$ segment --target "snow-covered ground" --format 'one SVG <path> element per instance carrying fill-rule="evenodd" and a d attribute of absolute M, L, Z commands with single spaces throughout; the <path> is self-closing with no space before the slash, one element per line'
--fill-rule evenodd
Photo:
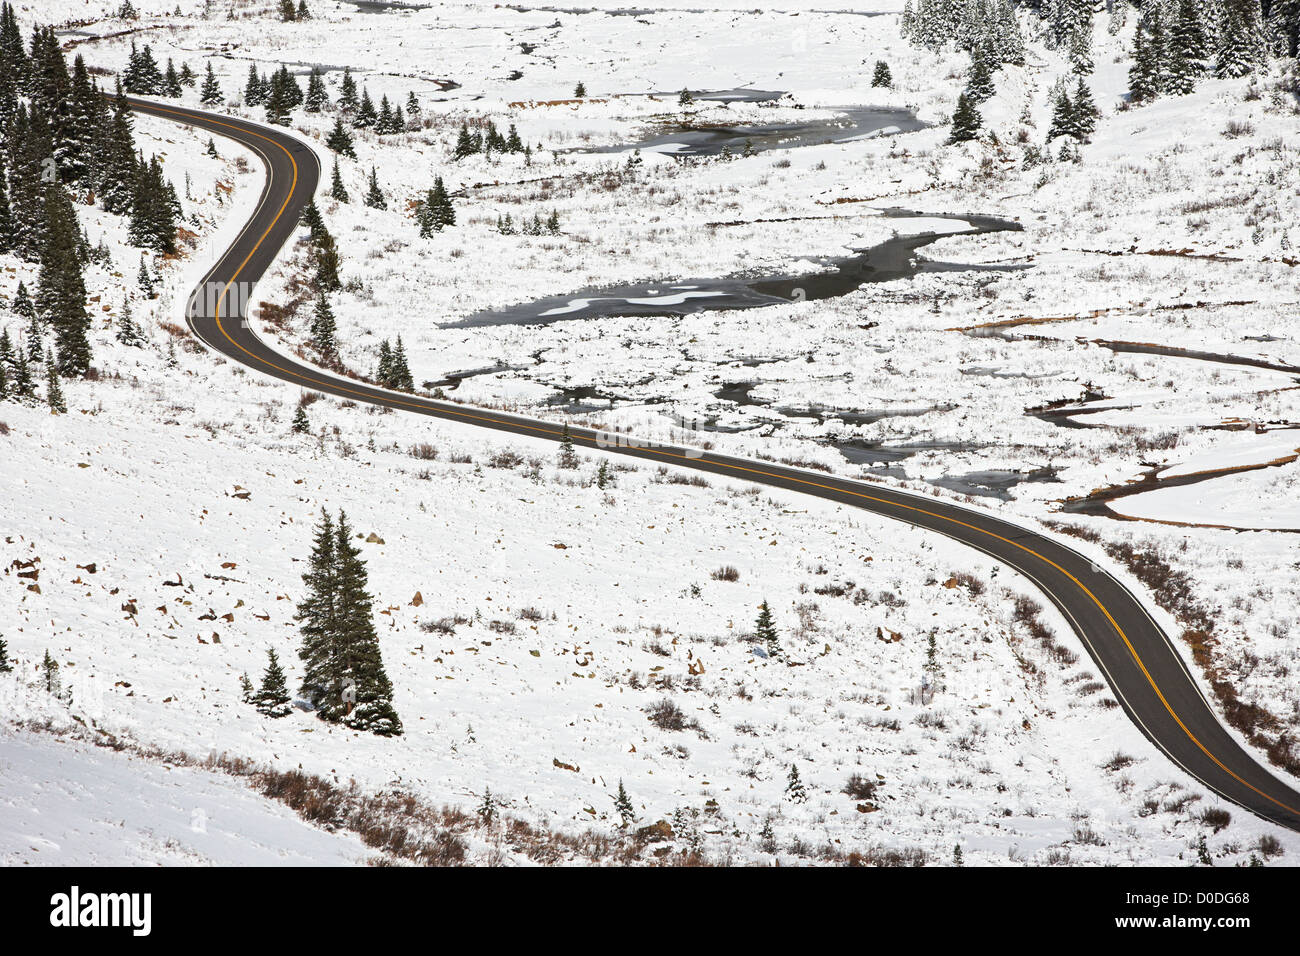
<path fill-rule="evenodd" d="M 38 581 L 9 572 L 0 584 L 0 630 L 22 667 L 0 684 L 14 717 L 69 722 L 67 710 L 26 685 L 46 648 L 62 663 L 77 717 L 150 748 L 236 755 L 472 808 L 489 787 L 511 814 L 562 831 L 615 828 L 612 794 L 623 780 L 643 825 L 666 818 L 713 859 L 746 862 L 889 850 L 946 862 L 959 842 L 969 862 L 1161 863 L 1186 858 L 1202 833 L 1217 857 L 1240 863 L 1263 834 L 1276 834 L 1292 857 L 1296 839 L 1236 811 L 1217 833 L 1197 818 L 1217 803 L 1158 756 L 1113 706 L 1062 621 L 1043 611 L 1063 649 L 1040 648 L 1011 617 L 1011 593 L 1033 593 L 969 552 L 863 515 L 717 481 L 703 488 L 648 469 L 619 472 L 615 488 L 594 488 L 595 459 L 561 471 L 550 448 L 321 399 L 308 407 L 313 436 L 288 430 L 298 392 L 207 355 L 162 327 L 261 185 L 255 160 L 159 120 L 137 120 L 144 151 L 162 151 L 199 240 L 166 274 L 163 297 L 131 305 L 152 338 L 143 352 L 112 344 L 109 328 L 138 268 L 120 220 L 79 209 L 90 235 L 114 248 L 115 268 L 87 276 L 104 321 L 95 341 L 101 381 L 66 385 L 71 415 L 0 405 L 3 565 L 40 558 Z M 332 96 L 346 64 L 376 100 L 420 96 L 427 125 L 400 137 L 357 136 L 358 160 L 341 164 L 353 203 L 321 202 L 345 259 L 337 312 L 346 363 L 368 372 L 381 339 L 402 335 L 418 383 L 498 366 L 463 380 L 448 395 L 882 477 L 939 494 L 961 494 L 1029 523 L 1054 514 L 1057 500 L 1130 481 L 1159 464 L 1164 476 L 1282 460 L 1299 448 L 1292 372 L 1112 349 L 1099 342 L 1146 343 L 1297 365 L 1289 226 L 1296 219 L 1296 113 L 1267 82 L 1207 81 L 1197 94 L 1120 112 L 1130 24 L 1111 37 L 1098 16 L 1093 90 L 1104 117 L 1081 162 L 1024 168 L 1022 141 L 1042 144 L 1059 57 L 1035 44 L 1026 68 L 1003 70 L 984 115 L 1001 145 L 943 146 L 946 128 L 713 161 L 583 152 L 637 141 L 685 117 L 672 90 L 783 90 L 779 105 L 697 103 L 691 122 L 740 126 L 833 116 L 835 106 L 906 107 L 940 125 L 963 85 L 964 56 L 918 51 L 902 41 L 881 4 L 780 4 L 614 15 L 457 4 L 389 14 L 318 2 L 308 23 L 198 16 L 203 4 L 140 2 L 142 21 L 92 20 L 97 4 L 43 3 L 18 14 L 77 21 L 70 39 L 94 66 L 120 67 L 133 38 L 196 69 L 211 61 L 234 111 L 248 67 L 327 65 Z M 344 508 L 364 535 L 383 648 L 407 734 L 396 741 L 359 737 L 302 713 L 267 721 L 238 700 L 238 675 L 257 676 L 270 646 L 295 672 L 293 606 L 320 507 Z M 835 299 L 740 312 L 451 329 L 467 315 L 602 284 L 799 271 L 902 232 L 961 229 L 954 220 L 885 218 L 890 207 L 1015 218 L 1024 232 L 941 238 L 922 257 L 988 267 L 924 272 Z M 1293 734 L 1300 720 L 1294 636 L 1300 626 L 1294 536 L 1070 516 L 1112 541 L 1137 541 L 1189 573 L 1220 623 L 1215 662 Z M 1116 512 L 1160 521 L 1256 528 L 1298 528 L 1296 462 L 1117 499 Z M 484 121 L 516 125 L 534 155 L 450 159 L 457 129 Z M 457 227 L 421 240 L 410 204 L 438 174 L 456 195 Z M 774 607 L 792 663 L 765 660 L 745 638 L 762 599 Z M 494 223 L 557 211 L 559 236 L 500 235 Z M 1097 394 L 1073 429 L 1025 410 L 1082 397 Z M 291 251 L 262 292 L 282 304 L 302 257 Z M 389 198 L 387 212 L 359 204 L 372 165 Z M 932 700 L 920 690 L 932 632 L 942 680 Z M 286 349 L 302 345 L 309 308 L 272 336 Z M 669 699 L 688 727 L 661 730 L 646 711 Z M 319 141 L 335 118 L 296 113 L 299 129 Z M 879 783 L 870 799 L 840 792 L 854 772 Z M 897 88 L 870 88 L 874 60 L 889 60 Z M 56 745 L 13 735 L 0 748 L 26 754 Z M 803 804 L 785 794 L 791 764 L 809 789 Z M 973 572 L 986 590 L 944 586 L 954 571 Z M 10 259 L 5 295 L 32 269 Z M 724 564 L 740 570 L 736 583 L 710 578 Z M 716 394 L 748 384 L 747 405 Z M 302 849 L 323 863 L 346 849 Z M 1049 468 L 1055 481 L 1013 480 Z"/>
<path fill-rule="evenodd" d="M 232 777 L 166 764 L 77 743 L 0 730 L 0 859 L 0 865 L 81 866 L 226 865 L 253 866 L 358 865 L 374 855 L 358 838 L 348 833 L 330 833 L 307 824 L 285 806 L 253 793 L 246 785 Z"/>

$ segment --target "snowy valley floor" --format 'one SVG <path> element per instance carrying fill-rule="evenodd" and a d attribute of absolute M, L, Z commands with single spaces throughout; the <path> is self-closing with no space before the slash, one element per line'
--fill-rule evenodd
<path fill-rule="evenodd" d="M 623 781 L 642 827 L 669 820 L 673 839 L 640 847 L 638 860 L 839 861 L 852 852 L 943 865 L 959 843 L 968 864 L 1190 863 L 1203 836 L 1216 863 L 1296 860 L 1300 839 L 1224 805 L 1166 763 L 1123 717 L 1062 620 L 1043 609 L 1051 640 L 1038 641 L 1012 599 L 1033 589 L 972 553 L 906 528 L 789 495 L 617 465 L 613 488 L 595 488 L 596 457 L 560 470 L 552 448 L 323 399 L 307 404 L 313 435 L 289 432 L 299 393 L 203 353 L 177 325 L 177 304 L 256 198 L 261 168 L 228 145 L 142 118 L 137 135 L 162 152 L 199 237 L 154 301 L 140 298 L 121 220 L 78 208 L 91 236 L 123 252 L 89 280 L 100 311 L 95 382 L 68 383 L 69 416 L 2 404 L 0 629 L 21 668 L 0 681 L 0 704 L 12 720 L 201 758 L 219 753 L 473 812 L 489 789 L 506 814 L 557 834 L 618 834 L 612 795 Z M 1094 93 L 1105 115 L 1081 162 L 1023 168 L 1021 139 L 1041 142 L 1060 57 L 1035 45 L 1028 68 L 1004 70 L 984 115 L 1001 145 L 944 147 L 945 128 L 713 162 L 587 153 L 682 119 L 674 99 L 605 94 L 747 87 L 791 92 L 782 105 L 701 105 L 694 122 L 758 125 L 870 102 L 943 122 L 963 81 L 964 56 L 917 51 L 898 38 L 895 17 L 656 11 L 637 18 L 465 5 L 386 15 L 325 3 L 309 25 L 202 21 L 188 7 L 171 25 L 143 23 L 158 55 L 214 64 L 231 99 L 253 63 L 351 64 L 374 98 L 419 93 L 431 125 L 398 137 L 357 136 L 359 159 L 342 164 L 353 204 L 321 200 L 350 284 L 336 304 L 345 362 L 368 373 L 381 338 L 403 337 L 418 383 L 458 378 L 448 396 L 801 462 L 968 500 L 1028 523 L 1060 519 L 1108 542 L 1153 551 L 1188 578 L 1217 623 L 1216 670 L 1296 737 L 1300 554 L 1294 533 L 1216 528 L 1298 529 L 1295 297 L 1298 115 L 1267 82 L 1209 81 L 1193 96 L 1119 112 L 1129 25 L 1111 38 L 1099 16 Z M 0 736 L 5 863 L 84 862 L 357 862 L 375 854 L 354 836 L 313 829 L 232 779 L 187 767 L 183 789 L 155 763 L 22 732 Z M 239 700 L 239 674 L 258 675 L 271 646 L 298 676 L 293 608 L 320 508 L 344 509 L 364 536 L 383 649 L 407 735 L 384 741 L 329 727 L 302 710 L 268 721 Z M 835 299 L 740 312 L 453 328 L 465 316 L 604 284 L 816 270 L 815 260 L 950 222 L 885 219 L 889 207 L 1016 218 L 1025 231 L 939 239 L 921 258 L 982 268 L 929 270 Z M 448 159 L 461 120 L 517 123 L 535 158 Z M 1272 466 L 1118 498 L 1108 515 L 1061 513 L 1062 502 L 1156 472 L 1159 479 L 1271 462 Z M 457 227 L 420 240 L 409 205 L 437 173 L 457 195 Z M 765 658 L 748 636 L 761 600 L 774 607 L 789 662 Z M 113 344 L 109 327 L 127 293 L 152 340 L 144 351 Z M 67 708 L 30 686 L 43 651 L 57 656 L 74 699 Z M 477 829 L 467 843 L 469 862 L 531 862 L 537 858 Z M 558 210 L 557 237 L 501 236 L 494 222 Z M 302 349 L 310 307 L 263 331 L 286 349 Z M 292 248 L 262 294 L 283 305 L 303 264 Z M 130 47 L 128 36 L 78 46 L 94 65 L 119 67 Z M 1127 342 L 1251 359 L 1255 365 L 1125 350 Z M 357 203 L 372 164 L 389 195 L 387 212 Z M 557 861 L 614 858 L 613 844 L 564 844 Z M 55 764 L 65 780 L 43 821 L 31 816 Z M 889 59 L 897 89 L 871 90 L 869 64 Z M 164 825 L 140 819 L 151 792 L 174 812 Z M 294 119 L 316 141 L 333 115 Z M 594 98 L 551 105 L 582 78 Z M 232 813 L 250 820 L 245 841 L 221 828 Z M 792 765 L 808 790 L 802 803 L 786 792 Z M 31 267 L 8 260 L 5 296 Z M 937 690 L 922 690 L 933 635 Z M 98 36 L 121 28 L 108 19 L 78 27 Z M 90 778 L 107 807 L 85 809 Z M 1100 543 L 1071 542 L 1113 564 Z M 257 837 L 287 820 L 283 842 Z"/>

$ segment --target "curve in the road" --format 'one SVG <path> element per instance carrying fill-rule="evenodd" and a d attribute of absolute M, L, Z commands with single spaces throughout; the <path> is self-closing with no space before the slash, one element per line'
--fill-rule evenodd
<path fill-rule="evenodd" d="M 808 494 L 935 531 L 985 553 L 1031 579 L 1071 624 L 1132 722 L 1170 760 L 1220 796 L 1282 826 L 1300 832 L 1300 795 L 1249 754 L 1219 721 L 1172 642 L 1135 595 L 1095 562 L 1052 538 L 976 510 L 877 485 L 689 448 L 639 442 L 629 436 L 569 427 L 573 444 Z M 301 210 L 316 191 L 320 170 L 314 150 L 285 130 L 192 109 L 132 99 L 133 110 L 193 126 L 235 140 L 261 156 L 268 175 L 254 214 L 205 277 L 187 311 L 190 328 L 207 346 L 256 370 L 294 384 L 345 398 L 505 432 L 560 442 L 566 431 L 551 422 L 394 392 L 330 374 L 271 349 L 249 326 L 245 312 L 248 296 L 228 296 L 235 283 L 252 284 L 264 274 L 296 230 Z M 211 298 L 200 293 L 217 282 L 220 294 Z"/>

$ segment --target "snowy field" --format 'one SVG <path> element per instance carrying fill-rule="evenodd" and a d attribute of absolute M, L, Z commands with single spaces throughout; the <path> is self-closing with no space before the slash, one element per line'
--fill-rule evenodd
<path fill-rule="evenodd" d="M 1034 43 L 1027 67 L 1004 69 L 983 112 L 1000 145 L 943 146 L 967 58 L 921 51 L 898 38 L 896 4 L 665 4 L 630 15 L 457 3 L 398 13 L 316 2 L 310 22 L 284 25 L 240 2 L 240 19 L 202 18 L 203 3 L 143 2 L 141 21 L 95 20 L 118 3 L 17 5 L 20 18 L 64 21 L 90 65 L 119 69 L 134 39 L 201 72 L 211 61 L 233 113 L 248 69 L 326 67 L 332 97 L 345 64 L 375 100 L 420 97 L 425 125 L 401 136 L 356 135 L 357 158 L 340 164 L 352 203 L 328 200 L 330 115 L 293 117 L 324 157 L 321 209 L 345 256 L 336 304 L 344 362 L 368 374 L 382 340 L 402 336 L 417 382 L 442 382 L 449 397 L 889 480 L 1037 523 L 1098 488 L 1273 464 L 1115 499 L 1114 516 L 1063 516 L 1112 543 L 1138 543 L 1189 574 L 1218 623 L 1215 666 L 1295 736 L 1300 716 L 1295 680 L 1300 613 L 1295 535 L 1259 529 L 1299 529 L 1295 236 L 1300 115 L 1266 80 L 1207 80 L 1194 95 L 1120 111 L 1131 27 L 1096 18 L 1094 94 L 1103 115 L 1081 162 L 1025 167 L 1023 143 L 1042 143 L 1061 57 Z M 1033 591 L 973 553 L 865 515 L 715 480 L 703 487 L 642 467 L 597 490 L 593 456 L 574 471 L 557 468 L 552 448 L 323 399 L 310 404 L 311 436 L 289 432 L 299 392 L 207 355 L 179 328 L 178 303 L 257 197 L 261 168 L 231 144 L 140 117 L 136 137 L 164 159 L 196 236 L 154 300 L 141 298 L 122 220 L 78 206 L 90 238 L 114 249 L 114 268 L 90 270 L 100 381 L 66 384 L 70 415 L 2 404 L 0 631 L 21 668 L 0 683 L 12 719 L 101 732 L 198 758 L 221 752 L 473 810 L 488 789 L 509 814 L 562 834 L 616 829 L 612 794 L 623 780 L 642 826 L 672 820 L 674 849 L 737 862 L 833 861 L 855 851 L 946 864 L 959 843 L 968 863 L 1154 864 L 1193 860 L 1202 835 L 1217 862 L 1242 863 L 1270 836 L 1294 859 L 1296 838 L 1234 810 L 1222 829 L 1201 819 L 1221 803 L 1167 764 L 1121 715 L 1056 612 L 1041 612 L 1060 647 L 1033 642 L 1008 597 Z M 239 701 L 239 674 L 258 675 L 270 646 L 298 677 L 293 606 L 320 507 L 343 508 L 364 535 L 383 651 L 407 733 L 396 741 L 356 736 L 301 712 L 269 721 Z M 946 234 L 920 257 L 980 269 L 931 269 L 834 299 L 737 312 L 451 328 L 466 316 L 601 285 L 817 271 L 817 261 L 920 230 Z M 280 845 L 149 829 L 132 811 L 131 774 L 146 791 L 172 782 L 152 764 L 24 733 L 0 737 L 0 764 L 21 769 L 0 799 L 28 814 L 40 804 L 39 769 L 62 758 L 74 780 L 103 772 L 120 798 L 123 841 L 87 840 L 77 861 L 349 862 L 369 857 L 362 845 L 300 825 Z M 853 106 L 905 107 L 933 129 L 716 161 L 586 151 L 638 142 L 686 120 L 675 90 L 779 90 L 775 104 L 696 102 L 691 124 L 741 126 L 828 119 Z M 70 786 L 51 822 L 1 829 L 0 859 L 33 862 L 33 841 L 71 847 L 100 822 Z M 273 823 L 291 815 L 223 779 L 191 771 L 195 811 Z M 515 124 L 533 156 L 451 158 L 459 127 Z M 454 194 L 457 226 L 420 239 L 412 205 L 438 174 Z M 790 663 L 767 660 L 747 637 L 762 599 L 775 610 Z M 68 707 L 27 686 L 48 648 L 74 692 Z M 126 295 L 151 338 L 145 351 L 117 346 L 110 332 Z M 946 212 L 1017 220 L 1024 231 L 965 237 Z M 305 265 L 293 248 L 260 292 L 282 305 Z M 501 235 L 494 224 L 557 211 L 558 236 Z M 311 307 L 264 332 L 283 349 L 302 349 Z M 472 861 L 527 861 L 485 838 L 472 843 Z M 372 166 L 389 202 L 386 212 L 359 203 Z M 35 268 L 6 258 L 4 297 Z M 895 89 L 870 87 L 874 60 L 890 62 Z M 664 700 L 681 711 L 680 730 L 650 720 Z M 1124 351 L 1125 344 L 1198 351 L 1199 357 Z M 786 792 L 791 764 L 808 789 L 803 803 Z M 930 215 L 908 220 L 881 215 L 895 206 Z M 876 785 L 843 793 L 854 773 Z M 36 580 L 11 564 L 39 560 Z"/>

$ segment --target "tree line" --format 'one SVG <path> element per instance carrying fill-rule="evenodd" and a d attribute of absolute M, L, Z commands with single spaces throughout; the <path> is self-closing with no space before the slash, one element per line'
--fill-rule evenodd
<path fill-rule="evenodd" d="M 24 315 L 26 295 L 15 299 L 14 311 L 28 321 L 26 355 L 35 357 L 45 332 L 53 331 L 54 343 L 44 362 L 61 376 L 84 376 L 91 364 L 84 267 L 93 261 L 107 262 L 107 249 L 93 247 L 79 224 L 74 203 L 99 204 L 108 212 L 129 217 L 131 243 L 161 254 L 174 253 L 181 206 L 156 156 L 146 160 L 135 145 L 130 114 L 120 83 L 114 95 L 106 97 L 79 54 L 69 66 L 52 28 L 38 25 L 25 45 L 11 3 L 0 4 L 0 250 L 39 265 L 35 294 L 30 300 L 31 316 Z M 6 378 L 24 379 L 15 361 L 5 369 Z"/>

